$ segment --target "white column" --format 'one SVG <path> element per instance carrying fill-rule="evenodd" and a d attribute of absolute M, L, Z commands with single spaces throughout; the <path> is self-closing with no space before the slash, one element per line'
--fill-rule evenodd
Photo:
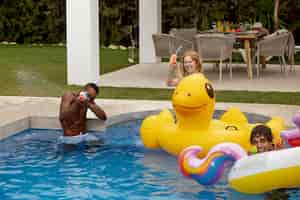
<path fill-rule="evenodd" d="M 152 34 L 157 33 L 161 33 L 161 0 L 139 0 L 139 57 L 140 63 L 154 63 L 159 61 L 160 60 L 155 57 L 154 47 L 152 39 Z"/>
<path fill-rule="evenodd" d="M 68 84 L 83 85 L 89 82 L 93 82 L 98 81 L 100 75 L 99 72 L 99 15 L 98 0 L 66 0 L 67 16 L 67 80 Z"/>

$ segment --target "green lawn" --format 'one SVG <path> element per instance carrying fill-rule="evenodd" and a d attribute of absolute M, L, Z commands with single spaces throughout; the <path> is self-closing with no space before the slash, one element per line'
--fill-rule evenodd
<path fill-rule="evenodd" d="M 300 92 L 260 92 L 238 91 L 217 91 L 216 94 L 218 102 L 229 102 L 252 103 L 275 104 L 300 105 Z M 154 100 L 170 100 L 172 94 L 172 90 L 166 89 L 148 89 L 142 88 L 136 89 L 138 88 L 117 88 L 103 87 L 101 91 L 100 97 L 103 98 L 128 99 L 142 99 L 147 100 L 145 99 Z"/>
<path fill-rule="evenodd" d="M 0 95 L 13 95 L 36 96 L 56 96 L 61 94 L 65 89 L 69 88 L 66 84 L 66 48 L 54 46 L 33 47 L 22 45 L 0 45 L 0 72 L 1 76 L 0 83 Z M 129 66 L 128 60 L 128 50 L 119 50 L 101 49 L 101 73 L 105 73 Z"/>
<path fill-rule="evenodd" d="M 22 45 L 12 46 L 0 45 L 0 95 L 17 96 L 60 96 L 65 90 L 75 90 L 80 88 L 66 85 L 66 51 L 65 47 L 44 46 L 42 47 L 33 47 Z M 220 102 L 245 102 L 250 103 L 281 104 L 300 105 L 300 92 L 292 93 L 268 92 L 227 91 L 217 91 L 217 100 Z M 172 90 L 166 89 L 150 89 L 144 88 L 140 89 L 134 88 L 120 88 L 102 87 L 100 90 L 100 98 L 132 99 L 170 100 Z M 119 50 L 101 49 L 101 73 L 105 73 L 116 70 L 129 65 L 128 60 L 128 50 Z M 300 55 L 296 59 L 300 64 Z"/>

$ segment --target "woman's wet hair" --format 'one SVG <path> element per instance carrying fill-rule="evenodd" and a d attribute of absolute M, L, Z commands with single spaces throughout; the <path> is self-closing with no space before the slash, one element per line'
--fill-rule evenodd
<path fill-rule="evenodd" d="M 262 136 L 269 142 L 273 142 L 273 138 L 272 131 L 268 126 L 264 125 L 259 125 L 255 127 L 254 127 L 251 132 L 251 134 L 250 141 L 252 145 L 254 141 L 253 141 L 255 137 Z"/>

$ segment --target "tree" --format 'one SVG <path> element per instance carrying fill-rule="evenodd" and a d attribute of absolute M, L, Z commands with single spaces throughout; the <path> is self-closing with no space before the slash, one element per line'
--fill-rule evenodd
<path fill-rule="evenodd" d="M 280 0 L 275 0 L 274 7 L 274 18 L 273 16 L 274 24 L 274 30 L 278 30 L 279 28 L 279 18 L 278 20 L 279 6 Z"/>
<path fill-rule="evenodd" d="M 277 0 L 226 0 L 222 1 L 216 0 L 162 0 L 162 30 L 165 34 L 172 28 L 186 28 L 195 27 L 199 30 L 205 30 L 209 29 L 212 22 L 219 20 L 229 20 L 237 23 L 242 22 L 252 22 L 260 21 L 267 29 L 272 30 L 280 28 L 286 28 L 296 33 L 300 33 L 300 5 L 299 0 L 287 0 L 283 1 Z M 22 43 L 51 43 L 64 42 L 66 38 L 66 11 L 65 0 L 0 0 L 0 41 L 8 41 Z M 100 6 L 100 16 L 101 44 L 108 45 L 113 43 L 115 44 L 130 45 L 130 40 L 137 40 L 138 20 L 138 0 L 99 0 Z M 300 42 L 300 36 L 295 33 L 295 39 Z M 133 31 L 134 35 L 130 35 Z"/>
<path fill-rule="evenodd" d="M 138 19 L 138 0 L 125 1 L 121 0 L 99 0 L 100 4 L 100 16 L 101 44 L 106 46 L 113 43 L 116 44 L 122 44 L 127 46 L 130 45 L 130 36 L 131 30 L 136 30 Z"/>

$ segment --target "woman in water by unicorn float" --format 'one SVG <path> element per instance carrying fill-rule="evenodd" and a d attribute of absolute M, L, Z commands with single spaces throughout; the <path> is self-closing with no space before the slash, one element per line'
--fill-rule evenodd
<path fill-rule="evenodd" d="M 152 149 L 161 148 L 171 154 L 179 156 L 178 162 L 180 170 L 184 176 L 191 178 L 204 185 L 210 185 L 215 183 L 222 177 L 224 169 L 229 162 L 234 163 L 228 175 L 228 181 L 231 186 L 238 191 L 246 193 L 260 193 L 269 191 L 280 188 L 300 187 L 300 147 L 262 153 L 248 156 L 248 152 L 254 151 L 250 140 L 252 129 L 260 124 L 250 124 L 244 114 L 237 108 L 232 108 L 223 114 L 219 120 L 212 118 L 214 112 L 215 98 L 215 94 L 212 85 L 201 73 L 188 76 L 183 78 L 173 93 L 172 99 L 176 120 L 170 111 L 166 109 L 157 115 L 146 117 L 141 126 L 141 137 L 145 147 Z M 282 141 L 287 140 L 290 144 L 300 143 L 300 131 L 299 133 L 300 115 L 295 122 L 298 128 L 290 131 L 284 132 L 285 126 L 284 120 L 279 117 L 274 117 L 264 125 L 272 132 L 272 143 L 276 146 L 282 145 Z M 279 136 L 282 131 L 282 137 Z"/>

